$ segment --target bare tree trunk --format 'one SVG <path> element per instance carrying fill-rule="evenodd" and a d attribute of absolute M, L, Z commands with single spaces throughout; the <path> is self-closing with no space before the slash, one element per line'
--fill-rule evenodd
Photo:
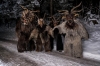
<path fill-rule="evenodd" d="M 50 9 L 51 15 L 52 17 L 52 0 L 51 0 L 50 5 Z"/>
<path fill-rule="evenodd" d="M 99 18 L 100 16 L 100 12 L 99 10 L 98 12 Z M 100 0 L 99 2 L 99 9 L 100 11 Z"/>

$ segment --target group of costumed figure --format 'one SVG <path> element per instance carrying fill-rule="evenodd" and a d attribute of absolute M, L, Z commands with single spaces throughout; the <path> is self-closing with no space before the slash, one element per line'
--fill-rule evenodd
<path fill-rule="evenodd" d="M 20 6 L 24 9 L 22 12 L 22 13 L 21 17 L 17 19 L 16 26 L 16 32 L 18 39 L 17 48 L 18 52 L 31 51 L 35 51 L 39 52 L 42 51 L 49 52 L 53 51 L 54 47 L 54 40 L 56 43 L 56 50 L 61 52 L 62 51 L 69 56 L 80 58 L 83 56 L 83 52 L 82 39 L 88 39 L 89 37 L 88 33 L 84 26 L 83 25 L 79 20 L 78 18 L 77 20 L 77 16 L 78 14 L 76 13 L 82 11 L 80 10 L 76 10 L 78 11 L 74 10 L 81 5 L 81 3 L 75 7 L 72 8 L 71 11 L 65 10 L 59 10 L 59 13 L 63 15 L 62 17 L 64 21 L 62 22 L 59 21 L 59 23 L 54 17 L 50 17 L 52 18 L 50 23 L 48 24 L 47 25 L 44 17 L 42 18 L 38 18 L 35 13 L 39 11 L 35 11 L 27 10 L 29 9 L 22 7 L 24 6 Z M 62 36 L 64 36 L 64 43 L 62 40 Z"/>

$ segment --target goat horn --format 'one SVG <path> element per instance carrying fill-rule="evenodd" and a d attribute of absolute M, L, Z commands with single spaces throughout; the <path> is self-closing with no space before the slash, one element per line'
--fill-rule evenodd
<path fill-rule="evenodd" d="M 70 13 L 68 12 L 63 12 L 63 13 L 59 13 L 63 15 L 64 14 L 64 15 L 68 15 Z"/>
<path fill-rule="evenodd" d="M 81 12 L 83 9 L 79 10 L 75 10 L 71 13 L 73 14 L 79 12 Z"/>
<path fill-rule="evenodd" d="M 60 18 L 60 16 L 59 16 L 57 20 L 61 19 Z"/>
<path fill-rule="evenodd" d="M 69 14 L 69 11 L 67 10 L 59 10 L 57 11 L 61 13 L 59 14 Z"/>
<path fill-rule="evenodd" d="M 76 6 L 71 9 L 71 13 L 73 13 L 74 10 L 81 5 L 82 2 L 80 2 L 80 4 Z"/>
<path fill-rule="evenodd" d="M 39 18 L 35 13 L 35 15 L 39 20 Z"/>
<path fill-rule="evenodd" d="M 34 12 L 41 12 L 38 10 L 36 11 L 31 11 Z"/>
<path fill-rule="evenodd" d="M 46 14 L 46 12 L 43 17 L 43 20 L 45 18 Z"/>
<path fill-rule="evenodd" d="M 64 12 L 69 10 L 56 10 L 59 12 Z"/>
<path fill-rule="evenodd" d="M 55 17 L 53 16 L 52 17 L 55 21 Z"/>
<path fill-rule="evenodd" d="M 25 9 L 29 10 L 28 9 L 21 5 L 20 6 L 21 8 L 25 10 Z"/>

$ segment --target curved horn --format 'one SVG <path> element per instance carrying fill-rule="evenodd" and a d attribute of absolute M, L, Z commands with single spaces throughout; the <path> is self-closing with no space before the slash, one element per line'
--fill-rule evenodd
<path fill-rule="evenodd" d="M 59 16 L 57 20 L 54 16 L 51 17 L 53 18 L 52 21 L 55 22 L 60 22 L 58 21 L 60 18 Z"/>
<path fill-rule="evenodd" d="M 49 17 L 51 18 L 54 23 L 55 21 L 55 17 L 53 16 Z"/>
<path fill-rule="evenodd" d="M 39 18 L 35 13 L 35 15 L 39 20 Z"/>
<path fill-rule="evenodd" d="M 75 10 L 72 12 L 70 13 L 74 13 L 72 14 L 79 12 L 81 12 L 83 9 L 79 10 Z"/>
<path fill-rule="evenodd" d="M 61 18 L 60 15 L 57 19 L 57 21 Z"/>
<path fill-rule="evenodd" d="M 61 14 L 67 14 L 65 15 L 69 14 L 69 11 L 67 10 L 59 10 L 57 11 Z"/>
<path fill-rule="evenodd" d="M 43 20 L 45 18 L 46 14 L 46 12 L 43 17 Z"/>
<path fill-rule="evenodd" d="M 54 20 L 55 22 L 56 20 L 54 16 L 53 15 L 52 17 Z"/>
<path fill-rule="evenodd" d="M 31 11 L 34 12 L 41 12 L 38 10 L 36 11 Z"/>
<path fill-rule="evenodd" d="M 54 22 L 55 22 L 53 19 L 51 20 Z"/>
<path fill-rule="evenodd" d="M 56 10 L 59 12 L 64 12 L 69 10 Z"/>
<path fill-rule="evenodd" d="M 73 13 L 74 10 L 81 5 L 82 2 L 80 2 L 80 4 L 76 6 L 71 9 L 71 13 Z"/>
<path fill-rule="evenodd" d="M 27 9 L 28 11 L 28 9 L 21 5 L 19 6 L 23 9 Z"/>
<path fill-rule="evenodd" d="M 25 7 L 21 5 L 20 6 L 21 8 L 25 10 L 28 10 L 34 12 L 41 12 L 38 10 L 36 11 L 30 10 Z"/>

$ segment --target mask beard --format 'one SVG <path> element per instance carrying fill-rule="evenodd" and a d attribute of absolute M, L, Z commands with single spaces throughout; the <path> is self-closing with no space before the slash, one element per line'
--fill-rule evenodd
<path fill-rule="evenodd" d="M 66 27 L 70 29 L 74 29 L 76 27 L 76 23 L 69 21 L 66 22 Z"/>

